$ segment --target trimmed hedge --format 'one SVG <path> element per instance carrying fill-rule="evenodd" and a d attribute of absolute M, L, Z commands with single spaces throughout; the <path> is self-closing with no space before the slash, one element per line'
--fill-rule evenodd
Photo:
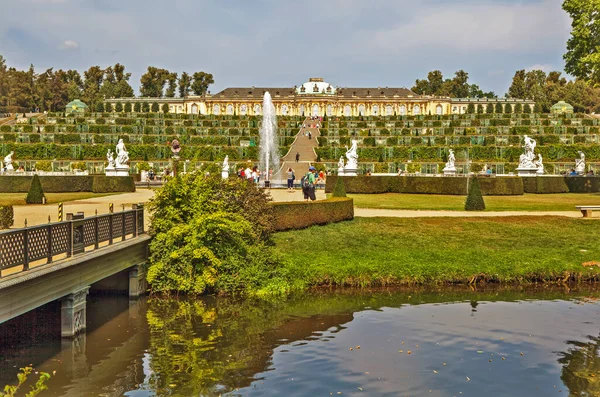
<path fill-rule="evenodd" d="M 570 193 L 595 193 L 600 192 L 600 176 L 576 176 L 574 177 L 565 177 L 565 182 L 568 187 Z"/>
<path fill-rule="evenodd" d="M 306 202 L 273 202 L 269 203 L 273 211 L 275 221 L 274 230 L 279 231 L 294 229 L 301 229 L 315 225 L 323 225 L 353 219 L 354 215 L 353 199 L 349 198 L 331 198 L 326 200 Z"/>
<path fill-rule="evenodd" d="M 44 192 L 49 193 L 84 192 L 104 193 L 115 192 L 135 192 L 135 185 L 132 177 L 109 177 L 102 175 L 89 175 L 87 176 L 39 176 Z M 27 193 L 31 185 L 33 176 L 0 176 L 0 193 Z"/>
<path fill-rule="evenodd" d="M 566 193 L 570 191 L 567 185 L 565 179 L 567 178 L 560 176 L 532 176 L 530 177 L 523 177 L 523 183 L 525 193 L 550 194 L 555 193 Z"/>
<path fill-rule="evenodd" d="M 46 199 L 40 181 L 39 177 L 36 173 L 31 180 L 31 184 L 26 199 L 26 204 L 44 204 Z"/>
<path fill-rule="evenodd" d="M 363 176 L 349 177 L 343 176 L 346 193 L 357 193 L 368 194 L 391 193 L 426 194 L 459 195 L 467 195 L 467 177 L 431 177 L 409 176 Z M 481 177 L 480 182 L 482 195 L 522 195 L 524 191 L 521 177 Z M 326 193 L 331 193 L 339 176 L 328 176 L 326 183 Z"/>
<path fill-rule="evenodd" d="M 0 205 L 0 229 L 6 229 L 11 227 L 14 223 L 14 213 L 13 206 L 11 205 L 6 206 Z"/>

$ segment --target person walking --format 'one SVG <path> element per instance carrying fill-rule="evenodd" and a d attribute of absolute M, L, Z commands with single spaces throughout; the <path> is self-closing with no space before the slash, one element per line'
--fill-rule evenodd
<path fill-rule="evenodd" d="M 293 169 L 290 166 L 287 171 L 287 186 L 288 192 L 293 192 L 293 185 L 295 177 L 295 173 Z"/>
<path fill-rule="evenodd" d="M 300 156 L 299 152 L 297 152 L 295 156 L 296 163 L 297 162 L 299 162 Z"/>
<path fill-rule="evenodd" d="M 302 186 L 305 201 L 311 200 L 312 201 L 316 200 L 315 190 L 316 176 L 315 177 L 316 170 L 314 166 L 309 166 L 309 172 L 304 176 L 304 180 Z"/>

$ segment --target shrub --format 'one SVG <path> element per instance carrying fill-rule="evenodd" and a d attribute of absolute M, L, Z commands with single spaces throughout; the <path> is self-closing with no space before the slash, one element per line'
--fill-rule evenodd
<path fill-rule="evenodd" d="M 280 231 L 294 229 L 300 229 L 316 225 L 321 225 L 353 219 L 354 215 L 353 199 L 338 197 L 325 200 L 310 202 L 278 202 L 269 204 L 274 213 L 275 230 Z"/>
<path fill-rule="evenodd" d="M 474 114 L 475 112 L 475 105 L 473 103 L 469 103 L 469 105 L 467 107 L 467 113 L 470 114 Z"/>
<path fill-rule="evenodd" d="M 26 204 L 45 204 L 45 197 L 39 177 L 36 173 L 32 179 L 30 188 L 26 198 Z"/>
<path fill-rule="evenodd" d="M 151 111 L 157 113 L 155 112 L 159 112 L 159 104 L 157 102 L 153 102 L 151 106 Z"/>
<path fill-rule="evenodd" d="M 71 169 L 74 170 L 78 170 L 85 171 L 87 168 L 86 162 L 82 162 L 75 162 L 71 163 Z"/>
<path fill-rule="evenodd" d="M 124 106 L 124 111 L 125 113 L 129 113 L 132 112 L 132 106 L 130 102 L 126 102 Z"/>
<path fill-rule="evenodd" d="M 164 103 L 162 106 L 162 111 L 165 115 L 166 114 L 169 112 L 169 107 L 168 103 Z"/>
<path fill-rule="evenodd" d="M 501 114 L 503 112 L 503 108 L 502 104 L 498 102 L 497 104 L 496 102 L 495 109 L 495 113 Z"/>
<path fill-rule="evenodd" d="M 332 197 L 346 197 L 345 185 L 344 182 L 343 178 L 337 178 L 332 194 Z"/>
<path fill-rule="evenodd" d="M 527 193 L 550 194 L 555 193 L 566 193 L 570 191 L 566 183 L 566 178 L 562 177 L 548 176 L 533 176 L 531 177 L 523 177 L 524 191 Z"/>
<path fill-rule="evenodd" d="M 13 206 L 11 205 L 0 205 L 0 229 L 6 229 L 11 227 L 14 223 L 14 213 Z"/>
<path fill-rule="evenodd" d="M 517 103 L 514 107 L 514 113 L 518 114 L 521 113 L 522 113 L 523 109 L 522 105 L 520 104 L 522 103 Z"/>
<path fill-rule="evenodd" d="M 45 171 L 49 172 L 52 171 L 52 161 L 42 160 L 41 161 L 37 161 L 35 164 L 35 169 L 39 171 Z"/>
<path fill-rule="evenodd" d="M 121 102 L 117 102 L 115 106 L 115 110 L 118 114 L 119 113 L 123 112 L 123 104 Z"/>
<path fill-rule="evenodd" d="M 481 191 L 479 183 L 479 178 L 473 176 L 470 180 L 469 188 L 467 198 L 465 205 L 465 211 L 480 211 L 485 210 L 485 205 Z"/>
<path fill-rule="evenodd" d="M 486 107 L 486 113 L 488 114 L 492 114 L 494 109 L 492 103 L 488 103 Z"/>

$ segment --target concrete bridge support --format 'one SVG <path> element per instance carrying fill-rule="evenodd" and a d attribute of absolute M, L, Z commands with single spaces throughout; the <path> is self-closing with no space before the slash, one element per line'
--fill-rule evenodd
<path fill-rule="evenodd" d="M 61 337 L 66 338 L 73 338 L 80 332 L 85 330 L 86 326 L 86 298 L 89 291 L 89 287 L 86 287 L 68 295 L 61 299 Z"/>
<path fill-rule="evenodd" d="M 147 285 L 145 275 L 142 270 L 142 265 L 136 265 L 129 269 L 128 275 L 129 277 L 129 299 L 136 299 L 145 294 L 147 289 Z"/>

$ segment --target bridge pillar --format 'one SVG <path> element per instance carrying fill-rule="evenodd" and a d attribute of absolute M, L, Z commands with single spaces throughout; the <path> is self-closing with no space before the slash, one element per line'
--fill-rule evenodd
<path fill-rule="evenodd" d="M 141 296 L 145 294 L 147 287 L 146 282 L 145 275 L 142 270 L 142 265 L 136 265 L 129 269 L 129 299 L 136 299 Z"/>
<path fill-rule="evenodd" d="M 86 297 L 90 287 L 86 287 L 68 295 L 61 299 L 61 336 L 64 338 L 72 338 L 82 331 L 86 329 Z"/>

